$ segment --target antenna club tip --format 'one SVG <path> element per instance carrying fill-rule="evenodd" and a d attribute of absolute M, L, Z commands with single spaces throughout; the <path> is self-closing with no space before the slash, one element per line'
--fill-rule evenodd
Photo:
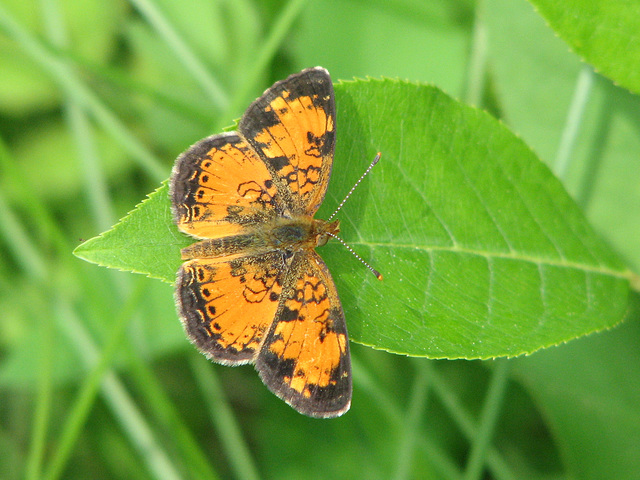
<path fill-rule="evenodd" d="M 381 281 L 383 280 L 383 275 L 379 272 L 377 270 L 373 270 L 373 272 L 377 279 Z"/>

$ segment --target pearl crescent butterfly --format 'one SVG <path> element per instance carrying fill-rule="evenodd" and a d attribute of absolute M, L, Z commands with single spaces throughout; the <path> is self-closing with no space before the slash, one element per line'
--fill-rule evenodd
<path fill-rule="evenodd" d="M 300 413 L 314 417 L 337 417 L 349 409 L 352 391 L 350 359 L 346 323 L 336 287 L 327 266 L 314 249 L 339 232 L 339 220 L 329 222 L 312 218 L 324 199 L 331 173 L 335 142 L 335 111 L 333 85 L 327 70 L 317 67 L 304 70 L 276 83 L 249 106 L 238 125 L 237 131 L 214 135 L 199 141 L 178 157 L 171 176 L 170 192 L 175 220 L 180 231 L 202 240 L 181 250 L 184 262 L 177 274 L 175 296 L 180 317 L 190 340 L 211 360 L 226 365 L 254 364 L 266 386 Z"/>

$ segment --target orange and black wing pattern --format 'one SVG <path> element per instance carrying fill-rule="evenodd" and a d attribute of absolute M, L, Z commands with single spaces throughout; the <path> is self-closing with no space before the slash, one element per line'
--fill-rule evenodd
<path fill-rule="evenodd" d="M 229 365 L 253 363 L 267 387 L 301 413 L 315 417 L 335 417 L 348 410 L 351 399 L 351 375 L 347 330 L 336 288 L 326 265 L 313 249 L 338 231 L 338 222 L 327 223 L 312 218 L 324 198 L 331 173 L 335 140 L 335 112 L 333 88 L 328 72 L 320 67 L 305 70 L 273 85 L 246 110 L 236 131 L 208 137 L 195 144 L 178 158 L 171 177 L 170 192 L 174 217 L 179 230 L 202 240 L 182 250 L 183 263 L 176 280 L 176 302 L 186 333 L 195 345 L 212 360 Z"/>
<path fill-rule="evenodd" d="M 344 316 L 335 285 L 324 262 L 315 252 L 299 252 L 293 259 L 284 285 L 278 310 L 258 356 L 256 367 L 264 383 L 277 395 L 297 410 L 306 415 L 323 418 L 339 416 L 348 410 L 351 402 L 352 384 L 348 338 Z"/>
<path fill-rule="evenodd" d="M 273 219 L 284 210 L 271 174 L 264 162 L 246 142 L 235 131 L 209 137 L 199 141 L 178 157 L 172 173 L 170 191 L 175 222 L 181 231 L 198 238 L 219 238 L 243 232 L 247 227 L 264 224 Z"/>
<path fill-rule="evenodd" d="M 257 255 L 244 255 L 231 260 L 224 258 L 204 258 L 189 260 L 180 267 L 176 284 L 176 301 L 185 330 L 189 338 L 208 358 L 226 365 L 253 363 L 265 335 L 274 319 L 278 307 L 284 272 L 282 254 L 276 251 Z"/>
<path fill-rule="evenodd" d="M 323 201 L 331 173 L 335 144 L 335 108 L 333 87 L 328 73 L 323 67 L 305 70 L 276 83 L 249 106 L 237 129 L 269 167 L 287 203 L 291 214 L 304 214 L 313 216 Z"/>

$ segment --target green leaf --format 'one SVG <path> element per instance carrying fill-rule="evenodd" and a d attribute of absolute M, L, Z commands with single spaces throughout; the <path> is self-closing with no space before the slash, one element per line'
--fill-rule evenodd
<path fill-rule="evenodd" d="M 83 243 L 74 250 L 75 255 L 90 262 L 109 267 L 143 274 L 172 283 L 181 263 L 180 249 L 193 243 L 190 238 L 178 231 L 172 220 L 167 185 L 165 181 L 161 186 L 110 230 Z"/>
<path fill-rule="evenodd" d="M 441 358 L 483 358 L 524 354 L 617 324 L 622 318 L 627 304 L 630 273 L 611 250 L 599 240 L 559 182 L 524 143 L 490 115 L 457 102 L 434 87 L 386 79 L 348 82 L 336 85 L 338 141 L 330 189 L 317 217 L 326 219 L 367 166 L 376 151 L 382 152 L 382 159 L 339 214 L 343 239 L 385 276 L 379 282 L 342 246 L 333 242 L 320 249 L 337 282 L 352 340 L 388 351 Z M 99 264 L 139 272 L 171 282 L 180 264 L 180 248 L 193 242 L 172 225 L 167 187 L 162 186 L 110 231 L 76 248 L 76 255 Z"/>
<path fill-rule="evenodd" d="M 634 176 L 628 173 L 637 169 L 636 157 L 629 152 L 640 151 L 640 138 L 637 125 L 640 120 L 640 97 L 615 86 L 608 80 L 596 74 L 583 113 L 578 119 L 568 120 L 567 116 L 585 70 L 578 57 L 567 50 L 566 44 L 554 34 L 545 21 L 526 0 L 484 0 L 484 11 L 492 13 L 485 16 L 489 32 L 492 78 L 499 96 L 500 113 L 505 122 L 525 140 L 542 159 L 553 168 L 558 165 L 558 150 L 564 136 L 574 127 L 578 134 L 570 156 L 571 162 L 563 179 L 564 186 L 581 205 L 592 226 L 615 248 L 634 270 L 640 269 L 640 252 L 634 239 L 640 238 L 640 189 Z"/>
<path fill-rule="evenodd" d="M 567 42 L 573 50 L 603 74 L 636 93 L 640 93 L 640 32 L 640 4 L 634 1 L 620 2 L 612 2 L 608 0 L 565 0 L 561 1 L 549 0 L 531 0 L 557 34 Z"/>

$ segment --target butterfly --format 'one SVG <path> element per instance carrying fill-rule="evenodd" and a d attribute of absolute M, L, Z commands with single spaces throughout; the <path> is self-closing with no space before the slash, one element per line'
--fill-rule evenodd
<path fill-rule="evenodd" d="M 332 169 L 336 134 L 334 92 L 328 70 L 318 67 L 304 70 L 276 83 L 250 105 L 239 122 L 237 131 L 214 135 L 199 141 L 177 158 L 170 180 L 170 193 L 174 218 L 179 230 L 201 240 L 181 250 L 184 262 L 178 272 L 175 287 L 177 309 L 188 337 L 202 353 L 215 362 L 227 365 L 254 364 L 263 382 L 270 390 L 300 413 L 313 417 L 329 418 L 340 416 L 350 408 L 352 385 L 348 336 L 344 315 L 335 284 L 325 263 L 314 249 L 339 233 L 339 221 L 325 221 L 313 218 L 325 196 Z"/>

